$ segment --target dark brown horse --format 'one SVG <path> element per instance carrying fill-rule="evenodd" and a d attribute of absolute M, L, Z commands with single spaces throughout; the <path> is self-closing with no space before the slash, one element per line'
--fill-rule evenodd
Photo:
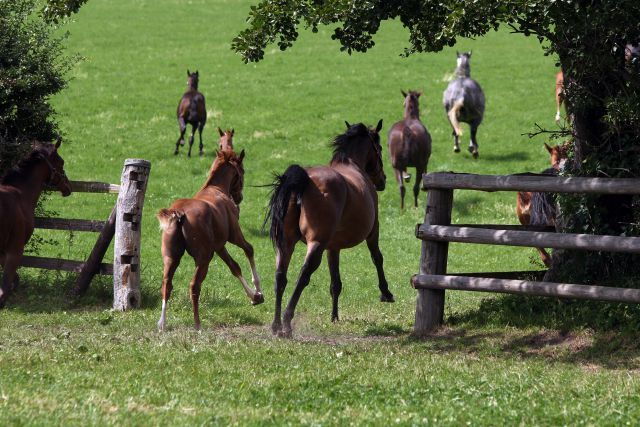
<path fill-rule="evenodd" d="M 34 230 L 34 212 L 41 193 L 47 184 L 56 188 L 66 197 L 71 194 L 71 186 L 64 170 L 64 161 L 57 152 L 61 142 L 57 141 L 56 145 L 37 143 L 30 154 L 0 179 L 0 264 L 3 269 L 2 285 L 0 289 L 0 308 L 4 306 L 9 295 L 19 282 L 16 272 L 22 261 L 24 249 Z"/>
<path fill-rule="evenodd" d="M 179 103 L 177 110 L 177 118 L 180 129 L 180 135 L 177 141 L 174 154 L 177 155 L 179 146 L 184 145 L 184 135 L 186 131 L 187 124 L 191 124 L 192 128 L 189 144 L 188 157 L 190 157 L 196 129 L 198 130 L 200 142 L 199 149 L 199 155 L 203 154 L 202 132 L 206 123 L 207 115 L 205 105 L 205 98 L 203 94 L 198 91 L 199 75 L 198 71 L 191 73 L 187 70 L 188 79 L 187 84 L 187 90 L 183 95 Z"/>
<path fill-rule="evenodd" d="M 431 136 L 419 118 L 419 98 L 422 92 L 412 91 L 408 93 L 401 91 L 404 98 L 404 113 L 403 120 L 396 123 L 391 127 L 388 136 L 388 145 L 393 169 L 400 189 L 401 203 L 401 208 L 404 208 L 405 187 L 403 177 L 408 166 L 416 168 L 415 184 L 413 188 L 414 198 L 414 206 L 417 207 L 421 178 L 426 171 L 431 152 Z"/>
<path fill-rule="evenodd" d="M 162 312 L 158 324 L 158 329 L 163 330 L 165 325 L 167 303 L 173 288 L 173 277 L 185 251 L 194 258 L 196 266 L 194 275 L 190 285 L 190 294 L 193 307 L 195 328 L 200 330 L 199 297 L 202 283 L 206 276 L 212 258 L 216 253 L 226 263 L 234 276 L 238 278 L 253 304 L 261 304 L 264 300 L 255 264 L 253 247 L 245 240 L 239 224 L 239 212 L 236 204 L 242 200 L 244 173 L 243 165 L 244 149 L 238 157 L 232 150 L 218 151 L 206 182 L 192 199 L 177 199 L 168 209 L 161 209 L 157 215 L 162 231 L 162 252 L 164 267 L 162 287 Z M 251 289 L 243 276 L 239 265 L 233 260 L 225 247 L 227 241 L 243 249 L 250 263 L 255 291 Z"/>
<path fill-rule="evenodd" d="M 235 133 L 234 129 L 223 131 L 219 126 L 217 129 L 219 133 L 220 137 L 219 142 L 219 150 L 233 150 L 233 138 Z"/>
<path fill-rule="evenodd" d="M 519 220 L 522 225 L 531 225 L 552 226 L 556 226 L 556 213 L 555 202 L 551 193 L 531 192 L 517 192 L 517 201 L 516 212 Z M 544 174 L 557 175 L 564 166 L 564 162 L 567 160 L 570 143 L 566 142 L 564 144 L 552 147 L 545 143 L 545 147 L 549 153 L 552 167 L 543 171 Z M 542 260 L 546 267 L 551 267 L 551 257 L 544 248 L 536 248 L 540 254 Z"/>
<path fill-rule="evenodd" d="M 382 119 L 375 128 L 368 128 L 362 123 L 348 127 L 345 133 L 336 137 L 333 142 L 333 157 L 329 165 L 304 168 L 293 164 L 281 175 L 276 177 L 265 223 L 270 220 L 270 236 L 276 250 L 275 291 L 276 295 L 274 320 L 272 324 L 272 333 L 289 338 L 292 333 L 291 323 L 297 303 L 313 272 L 319 267 L 324 250 L 328 252 L 328 263 L 331 277 L 330 292 L 332 299 L 332 321 L 338 321 L 338 300 L 342 287 L 339 271 L 339 255 L 341 249 L 350 248 L 365 240 L 376 268 L 381 292 L 380 301 L 393 302 L 394 298 L 388 288 L 383 269 L 383 258 L 379 248 L 378 198 L 376 191 L 384 190 L 386 178 L 383 171 L 379 132 L 382 126 Z M 299 240 L 307 244 L 306 257 L 292 295 L 281 321 L 281 307 L 283 295 L 287 282 L 287 272 L 294 247 Z"/>

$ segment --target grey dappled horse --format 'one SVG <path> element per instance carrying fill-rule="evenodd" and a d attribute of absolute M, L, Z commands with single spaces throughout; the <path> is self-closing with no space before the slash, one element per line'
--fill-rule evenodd
<path fill-rule="evenodd" d="M 468 150 L 472 153 L 474 158 L 478 158 L 478 145 L 476 135 L 478 127 L 482 121 L 485 107 L 485 99 L 484 94 L 479 84 L 474 80 L 470 78 L 470 70 L 469 59 L 472 52 L 466 52 L 461 54 L 457 52 L 457 67 L 455 71 L 455 79 L 450 82 L 443 95 L 443 103 L 453 130 L 454 142 L 454 152 L 459 152 L 459 138 L 462 134 L 460 122 L 469 123 L 471 132 L 470 143 Z"/>

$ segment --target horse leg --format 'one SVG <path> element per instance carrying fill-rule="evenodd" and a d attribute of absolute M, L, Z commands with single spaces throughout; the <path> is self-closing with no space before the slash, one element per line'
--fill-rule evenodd
<path fill-rule="evenodd" d="M 192 126 L 191 135 L 189 139 L 189 144 L 188 157 L 191 157 L 191 153 L 192 147 L 194 141 L 196 129 L 196 127 L 193 123 Z"/>
<path fill-rule="evenodd" d="M 472 153 L 473 158 L 478 158 L 479 155 L 478 150 L 478 145 L 476 135 L 479 124 L 475 122 L 472 122 L 470 128 L 470 135 L 471 133 L 470 139 L 469 152 Z"/>
<path fill-rule="evenodd" d="M 246 280 L 243 276 L 239 264 L 232 258 L 224 246 L 221 249 L 216 251 L 216 252 L 225 263 L 228 267 L 233 275 L 239 280 L 246 294 L 251 301 L 254 306 L 263 302 L 264 302 L 264 297 L 263 299 L 262 293 L 255 292 L 248 284 Z"/>
<path fill-rule="evenodd" d="M 406 190 L 404 184 L 403 175 L 403 171 L 396 169 L 394 169 L 395 176 L 399 186 L 401 201 L 401 209 L 404 209 L 404 201 Z"/>
<path fill-rule="evenodd" d="M 327 252 L 327 259 L 331 278 L 330 289 L 330 293 L 332 297 L 332 322 L 335 322 L 339 320 L 338 311 L 338 301 L 342 288 L 342 284 L 339 269 L 339 250 L 331 250 Z"/>
<path fill-rule="evenodd" d="M 379 248 L 379 225 L 377 219 L 376 220 L 373 231 L 366 240 L 368 248 L 370 252 L 372 260 L 376 268 L 379 282 L 379 288 L 381 293 L 380 298 L 380 302 L 394 302 L 394 295 L 389 291 L 388 284 L 385 277 L 383 267 L 383 256 Z"/>
<path fill-rule="evenodd" d="M 4 260 L 2 282 L 0 289 L 0 308 L 4 307 L 10 294 L 14 288 L 14 284 L 17 277 L 16 269 L 20 266 L 22 259 L 22 254 L 6 254 Z"/>
<path fill-rule="evenodd" d="M 229 242 L 241 248 L 244 252 L 249 262 L 252 276 L 252 282 L 255 288 L 255 291 L 251 290 L 251 294 L 247 293 L 252 302 L 253 305 L 257 305 L 264 302 L 264 296 L 260 284 L 260 280 L 255 263 L 253 246 L 245 239 L 238 225 L 236 232 L 232 234 L 232 238 L 229 239 Z"/>
<path fill-rule="evenodd" d="M 204 121 L 200 121 L 198 126 L 199 138 L 199 155 L 202 156 L 203 154 L 203 149 L 202 134 L 205 123 Z"/>
<path fill-rule="evenodd" d="M 184 146 L 184 135 L 186 131 L 186 124 L 183 118 L 179 116 L 178 120 L 180 129 L 180 135 L 176 143 L 175 152 L 174 150 L 174 155 L 178 155 L 178 150 L 180 145 Z"/>
<path fill-rule="evenodd" d="M 167 304 L 173 288 L 173 278 L 176 270 L 180 263 L 180 259 L 184 250 L 183 248 L 182 251 L 177 257 L 173 256 L 163 256 L 163 262 L 164 266 L 162 286 L 161 290 L 162 300 L 162 309 L 160 318 L 157 324 L 158 330 L 163 331 L 166 323 L 166 316 Z"/>
<path fill-rule="evenodd" d="M 190 284 L 190 293 L 193 309 L 195 329 L 197 330 L 201 330 L 201 325 L 199 313 L 199 298 L 201 290 L 201 285 L 207 275 L 208 269 L 212 256 L 207 257 L 209 258 L 204 258 L 197 261 L 194 275 Z"/>
<path fill-rule="evenodd" d="M 294 316 L 295 308 L 304 289 L 308 284 L 311 276 L 317 269 L 321 262 L 324 249 L 324 245 L 318 242 L 309 242 L 304 263 L 297 281 L 295 288 L 283 315 L 283 327 L 277 336 L 290 338 L 292 335 L 291 321 Z"/>
<path fill-rule="evenodd" d="M 551 268 L 552 258 L 547 251 L 543 248 L 535 248 L 537 249 L 544 264 L 547 268 Z"/>
<path fill-rule="evenodd" d="M 413 187 L 414 201 L 414 207 L 418 208 L 418 198 L 420 190 L 420 186 L 423 174 L 425 173 L 425 168 L 423 167 L 416 167 L 416 176 L 415 183 Z"/>

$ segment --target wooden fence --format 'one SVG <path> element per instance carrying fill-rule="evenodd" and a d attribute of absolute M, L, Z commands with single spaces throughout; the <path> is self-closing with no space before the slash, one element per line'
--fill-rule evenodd
<path fill-rule="evenodd" d="M 640 195 L 640 179 L 620 179 L 565 177 L 531 174 L 501 176 L 446 173 L 431 173 L 423 177 L 423 190 L 428 190 L 427 203 L 424 223 L 416 226 L 416 236 L 423 240 L 420 263 L 420 273 L 412 277 L 411 283 L 418 291 L 414 331 L 418 336 L 429 332 L 443 323 L 445 289 L 550 296 L 595 300 L 640 303 L 640 289 L 635 289 L 546 282 L 514 279 L 522 277 L 522 272 L 478 273 L 447 275 L 447 259 L 449 242 L 453 242 L 582 250 L 640 253 L 640 237 L 635 237 L 558 233 L 549 227 L 540 227 L 509 225 L 481 225 L 469 224 L 451 225 L 454 188 L 485 191 L 521 191 L 567 193 L 612 194 Z"/>
<path fill-rule="evenodd" d="M 92 232 L 99 233 L 97 241 L 88 257 L 85 261 L 29 256 L 23 258 L 22 266 L 37 268 L 77 272 L 78 276 L 71 293 L 78 296 L 86 292 L 93 277 L 97 274 L 113 276 L 114 288 L 114 308 L 121 310 L 140 306 L 140 228 L 144 198 L 150 167 L 149 161 L 138 159 L 127 159 L 124 164 L 120 185 L 98 182 L 71 181 L 72 193 L 107 193 L 118 194 L 117 200 L 107 220 L 103 221 L 96 220 L 36 217 L 35 228 L 71 231 Z M 114 263 L 102 263 L 103 258 L 115 235 Z"/>

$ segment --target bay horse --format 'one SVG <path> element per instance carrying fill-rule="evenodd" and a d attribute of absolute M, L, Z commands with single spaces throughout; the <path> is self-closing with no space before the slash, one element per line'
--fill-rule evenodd
<path fill-rule="evenodd" d="M 404 98 L 404 113 L 403 120 L 395 123 L 390 129 L 388 135 L 388 145 L 391 161 L 400 190 L 401 202 L 401 209 L 404 209 L 404 199 L 405 195 L 404 176 L 406 169 L 410 166 L 416 168 L 416 180 L 413 188 L 414 198 L 414 206 L 417 207 L 422 175 L 426 172 L 431 152 L 432 139 L 428 131 L 419 118 L 419 98 L 423 92 L 413 91 L 405 92 L 401 91 Z"/>
<path fill-rule="evenodd" d="M 177 118 L 180 130 L 180 135 L 176 143 L 174 154 L 178 155 L 179 146 L 184 145 L 184 136 L 188 123 L 192 126 L 189 144 L 188 157 L 191 157 L 191 151 L 194 140 L 195 133 L 197 128 L 199 135 L 199 154 L 203 156 L 202 132 L 206 123 L 207 115 L 204 95 L 198 91 L 199 75 L 198 71 L 192 73 L 187 69 L 187 90 L 183 95 L 178 105 L 177 112 Z"/>
<path fill-rule="evenodd" d="M 517 201 L 516 212 L 519 220 L 522 225 L 532 225 L 555 226 L 557 213 L 554 199 L 552 193 L 540 192 L 517 192 Z M 544 170 L 542 174 L 558 175 L 559 171 L 562 170 L 567 159 L 570 146 L 569 141 L 553 147 L 545 143 L 545 147 L 550 154 L 551 168 Z M 544 265 L 551 268 L 551 257 L 544 248 L 537 248 Z"/>
<path fill-rule="evenodd" d="M 450 123 L 453 130 L 454 144 L 454 152 L 458 153 L 460 151 L 459 142 L 459 138 L 462 134 L 462 129 L 459 122 L 464 122 L 469 124 L 471 133 L 470 142 L 468 149 L 475 159 L 479 156 L 477 138 L 476 139 L 477 130 L 483 119 L 485 107 L 485 96 L 479 84 L 470 77 L 470 67 L 469 60 L 471 56 L 471 52 L 466 52 L 461 54 L 457 52 L 457 66 L 455 70 L 455 79 L 450 82 L 443 95 L 443 103 Z"/>
<path fill-rule="evenodd" d="M 233 150 L 233 138 L 235 133 L 234 129 L 223 131 L 219 126 L 217 129 L 219 133 L 220 137 L 219 142 L 219 150 Z"/>
<path fill-rule="evenodd" d="M 64 169 L 64 161 L 57 151 L 61 144 L 59 139 L 55 145 L 47 143 L 36 143 L 29 155 L 6 173 L 0 180 L 0 264 L 3 270 L 2 283 L 0 290 L 0 309 L 4 306 L 9 295 L 18 286 L 18 277 L 16 271 L 21 264 L 25 246 L 29 240 L 34 230 L 34 212 L 40 196 L 46 185 L 54 187 L 65 197 L 71 195 L 71 186 Z"/>
<path fill-rule="evenodd" d="M 260 281 L 255 264 L 253 247 L 244 237 L 239 224 L 239 212 L 237 206 L 242 199 L 244 176 L 243 162 L 244 150 L 238 155 L 232 150 L 218 151 L 210 170 L 207 180 L 192 199 L 178 199 L 168 208 L 160 210 L 157 215 L 162 232 L 162 245 L 161 249 L 164 267 L 161 293 L 162 297 L 162 311 L 157 325 L 160 330 L 165 330 L 167 304 L 173 288 L 173 277 L 185 251 L 195 260 L 195 272 L 190 284 L 190 293 L 193 309 L 195 328 L 200 330 L 199 301 L 201 285 L 207 274 L 209 266 L 214 254 L 218 254 L 242 285 L 246 294 L 255 306 L 265 301 L 260 287 Z M 255 290 L 251 289 L 242 274 L 240 266 L 230 255 L 225 247 L 227 241 L 242 249 L 249 261 Z"/>
<path fill-rule="evenodd" d="M 308 284 L 312 275 L 319 266 L 326 249 L 331 280 L 330 291 L 332 299 L 332 321 L 338 321 L 338 300 L 342 287 L 339 270 L 339 260 L 340 250 L 353 247 L 365 239 L 377 272 L 382 302 L 393 302 L 394 298 L 389 290 L 383 268 L 383 257 L 379 248 L 378 198 L 376 191 L 384 191 L 386 179 L 383 170 L 379 131 L 383 128 L 381 119 L 375 128 L 369 128 L 361 123 L 351 126 L 348 122 L 346 132 L 335 137 L 332 143 L 333 157 L 328 166 L 316 166 L 304 168 L 298 165 L 290 165 L 283 174 L 276 176 L 265 222 L 270 222 L 270 237 L 276 250 L 275 297 L 275 311 L 272 332 L 280 337 L 292 337 L 291 323 L 296 306 L 303 290 Z M 281 320 L 281 305 L 287 281 L 287 273 L 294 247 L 299 240 L 307 244 L 305 260 L 291 298 Z"/>

